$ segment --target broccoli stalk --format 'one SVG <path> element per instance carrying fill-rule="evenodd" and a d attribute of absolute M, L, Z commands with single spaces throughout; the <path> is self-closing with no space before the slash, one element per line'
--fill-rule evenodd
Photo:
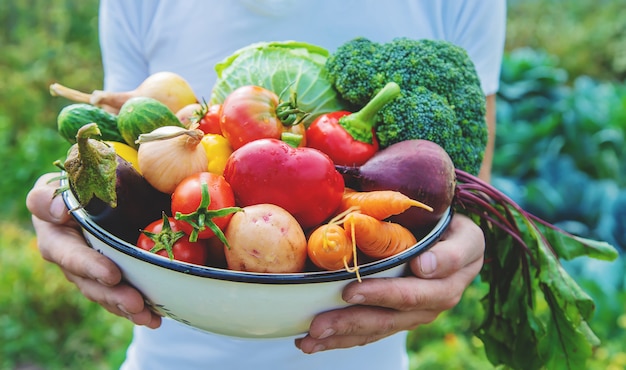
<path fill-rule="evenodd" d="M 375 127 L 377 122 L 376 117 L 378 112 L 388 103 L 396 98 L 400 93 L 400 88 L 398 84 L 394 82 L 389 82 L 362 108 L 357 112 L 341 117 L 338 122 L 355 140 L 367 143 L 372 143 L 373 139 L 373 135 L 372 131 Z"/>

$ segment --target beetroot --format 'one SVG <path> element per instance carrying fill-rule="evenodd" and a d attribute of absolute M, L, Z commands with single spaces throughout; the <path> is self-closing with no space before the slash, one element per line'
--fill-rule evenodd
<path fill-rule="evenodd" d="M 433 208 L 432 212 L 418 207 L 414 207 L 397 216 L 393 216 L 391 220 L 398 223 L 415 232 L 426 228 L 430 228 L 441 218 L 451 205 L 454 197 L 456 184 L 455 169 L 452 160 L 444 149 L 433 142 L 425 140 L 409 140 L 396 143 L 378 152 L 361 167 L 351 167 L 337 166 L 339 172 L 348 176 L 348 184 L 362 191 L 385 190 L 393 190 L 398 191 L 413 199 L 423 202 Z"/>

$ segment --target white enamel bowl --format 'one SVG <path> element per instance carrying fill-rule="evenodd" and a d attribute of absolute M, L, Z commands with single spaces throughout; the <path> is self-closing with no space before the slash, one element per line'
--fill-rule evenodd
<path fill-rule="evenodd" d="M 142 293 L 147 303 L 158 313 L 201 330 L 224 335 L 246 338 L 273 338 L 293 336 L 307 332 L 313 316 L 321 312 L 347 306 L 341 298 L 341 291 L 350 282 L 357 279 L 355 274 L 345 271 L 296 273 L 288 274 L 246 273 L 179 262 L 140 249 L 112 235 L 93 222 L 85 211 L 77 208 L 78 203 L 70 191 L 65 191 L 62 197 L 81 227 L 89 245 L 115 262 L 123 273 L 125 279 Z M 397 277 L 406 273 L 406 262 L 432 246 L 440 237 L 449 224 L 452 216 L 450 209 L 431 231 L 413 247 L 393 257 L 361 265 L 359 270 L 362 278 Z"/>

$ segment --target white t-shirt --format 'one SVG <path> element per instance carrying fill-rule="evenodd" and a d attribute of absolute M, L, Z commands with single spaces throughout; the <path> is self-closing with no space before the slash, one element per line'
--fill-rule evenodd
<path fill-rule="evenodd" d="M 397 37 L 445 39 L 465 48 L 475 64 L 486 96 L 497 91 L 504 40 L 506 13 L 505 0 L 280 0 L 234 0 L 224 1 L 196 0 L 102 0 L 100 8 L 100 35 L 105 76 L 104 89 L 114 91 L 132 90 L 151 74 L 160 71 L 174 71 L 189 81 L 198 97 L 208 99 L 216 77 L 214 65 L 240 48 L 259 41 L 297 40 L 323 46 L 331 52 L 344 42 L 361 35 L 377 42 L 385 42 Z M 246 340 L 215 335 L 196 330 L 169 319 L 164 319 L 161 328 L 154 330 L 137 326 L 122 369 L 269 369 L 378 369 L 392 370 L 409 368 L 405 347 L 406 333 L 401 333 L 365 346 L 306 355 L 295 347 L 293 338 L 265 340 Z"/>

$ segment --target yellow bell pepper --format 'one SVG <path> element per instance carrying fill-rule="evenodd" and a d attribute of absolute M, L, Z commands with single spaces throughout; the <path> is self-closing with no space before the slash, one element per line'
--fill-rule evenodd
<path fill-rule="evenodd" d="M 201 142 L 206 152 L 208 161 L 208 172 L 223 175 L 224 169 L 227 161 L 233 150 L 228 140 L 224 136 L 217 134 L 205 134 Z"/>
<path fill-rule="evenodd" d="M 141 174 L 138 164 L 138 154 L 137 150 L 130 146 L 124 143 L 113 141 L 106 141 L 107 144 L 111 145 L 114 149 L 117 155 L 118 155 L 122 158 L 130 163 L 137 172 Z"/>

